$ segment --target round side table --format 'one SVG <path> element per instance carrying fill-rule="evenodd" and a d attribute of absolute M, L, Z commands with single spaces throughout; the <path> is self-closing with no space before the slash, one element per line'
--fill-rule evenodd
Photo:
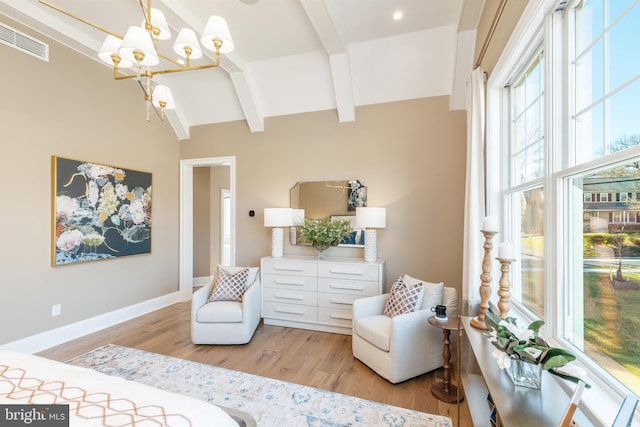
<path fill-rule="evenodd" d="M 442 329 L 444 335 L 443 358 L 443 382 L 432 384 L 431 389 L 432 394 L 438 399 L 447 403 L 456 403 L 465 399 L 461 390 L 458 397 L 458 388 L 450 382 L 451 378 L 450 365 L 450 334 L 452 330 L 457 331 L 459 330 L 457 317 L 452 319 L 444 320 L 439 320 L 434 316 L 428 318 L 428 322 L 433 326 Z"/>

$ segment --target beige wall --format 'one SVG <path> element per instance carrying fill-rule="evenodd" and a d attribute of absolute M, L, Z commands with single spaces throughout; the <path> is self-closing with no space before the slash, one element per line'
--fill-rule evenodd
<path fill-rule="evenodd" d="M 197 167 L 193 169 L 193 227 L 194 231 L 193 240 L 193 277 L 209 276 L 211 253 L 211 216 L 213 212 L 212 205 L 212 198 L 210 182 L 211 180 L 211 168 L 207 167 Z"/>
<path fill-rule="evenodd" d="M 265 119 L 265 132 L 251 133 L 244 121 L 197 127 L 191 130 L 191 139 L 181 144 L 181 159 L 229 156 L 236 156 L 237 176 L 237 265 L 259 265 L 260 258 L 270 254 L 270 231 L 263 226 L 263 208 L 289 206 L 289 190 L 296 182 L 347 179 L 358 179 L 368 187 L 368 205 L 387 207 L 387 228 L 378 232 L 379 257 L 387 259 L 387 288 L 398 275 L 406 273 L 431 281 L 443 281 L 460 289 L 462 252 L 466 140 L 466 115 L 464 111 L 450 112 L 448 96 L 368 106 L 357 108 L 355 123 L 339 123 L 335 111 L 318 112 Z M 330 248 L 328 256 L 363 256 L 362 249 Z M 296 253 L 315 254 L 313 248 L 290 246 L 287 241 L 284 254 Z M 248 212 L 256 210 L 256 217 L 249 217 Z"/>
<path fill-rule="evenodd" d="M 0 178 L 2 241 L 0 250 L 0 344 L 6 343 L 167 294 L 178 290 L 179 144 L 168 123 L 163 123 L 154 115 L 152 124 L 146 122 L 143 95 L 135 81 L 113 82 L 111 70 L 4 18 L 2 22 L 50 43 L 50 63 L 45 62 L 0 43 L 2 94 L 0 121 L 2 153 L 0 157 Z M 151 172 L 153 177 L 152 254 L 51 268 L 51 155 Z M 51 317 L 51 304 L 62 304 L 62 316 Z"/>

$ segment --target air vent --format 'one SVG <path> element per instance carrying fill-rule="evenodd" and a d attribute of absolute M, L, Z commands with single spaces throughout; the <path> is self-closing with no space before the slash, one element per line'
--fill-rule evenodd
<path fill-rule="evenodd" d="M 42 42 L 14 29 L 0 22 L 0 42 L 8 45 L 48 62 L 49 56 L 49 48 L 48 44 Z"/>

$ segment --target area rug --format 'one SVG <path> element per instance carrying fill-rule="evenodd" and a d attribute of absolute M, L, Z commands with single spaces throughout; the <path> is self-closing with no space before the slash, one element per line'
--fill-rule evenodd
<path fill-rule="evenodd" d="M 121 377 L 172 392 L 190 396 L 218 405 L 247 412 L 254 417 L 259 427 L 319 426 L 326 427 L 339 427 L 343 426 L 366 427 L 378 426 L 383 427 L 453 427 L 449 418 L 383 404 L 350 396 L 209 365 L 116 345 L 109 344 L 77 357 L 66 363 L 93 369 L 109 375 Z"/>

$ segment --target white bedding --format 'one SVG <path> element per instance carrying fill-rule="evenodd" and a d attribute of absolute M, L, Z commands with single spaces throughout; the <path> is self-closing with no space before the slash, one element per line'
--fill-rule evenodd
<path fill-rule="evenodd" d="M 32 355 L 6 350 L 0 350 L 0 404 L 69 404 L 70 426 L 105 426 L 105 416 L 112 421 L 118 421 L 118 425 L 190 427 L 210 426 L 221 427 L 238 427 L 237 423 L 222 409 L 204 401 L 154 388 L 146 385 L 107 375 L 85 368 L 74 366 Z"/>

